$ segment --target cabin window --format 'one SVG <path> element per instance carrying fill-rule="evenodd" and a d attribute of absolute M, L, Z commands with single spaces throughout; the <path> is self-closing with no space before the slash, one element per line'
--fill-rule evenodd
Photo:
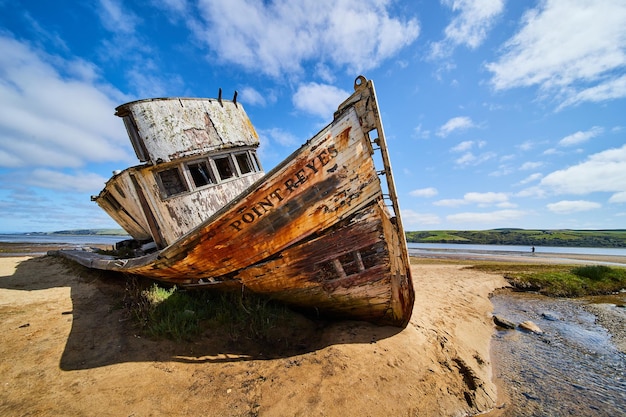
<path fill-rule="evenodd" d="M 254 165 L 255 165 L 255 171 L 262 171 L 262 168 L 257 156 L 255 152 L 253 151 L 249 152 L 251 153 Z"/>
<path fill-rule="evenodd" d="M 216 166 L 219 175 L 221 180 L 225 180 L 234 177 L 235 173 L 234 169 L 230 155 L 226 155 L 226 156 L 214 158 L 213 160 Z"/>
<path fill-rule="evenodd" d="M 254 171 L 254 168 L 250 159 L 249 153 L 245 152 L 241 153 L 235 154 L 235 158 L 239 167 L 240 174 L 242 175 L 247 174 Z"/>
<path fill-rule="evenodd" d="M 187 187 L 182 177 L 178 168 L 172 168 L 158 172 L 158 177 L 162 186 L 162 189 L 167 197 L 178 194 L 188 191 Z"/>
<path fill-rule="evenodd" d="M 211 184 L 215 183 L 212 172 L 209 168 L 207 161 L 202 161 L 200 162 L 192 163 L 187 165 L 195 186 L 197 188 L 205 186 Z"/>

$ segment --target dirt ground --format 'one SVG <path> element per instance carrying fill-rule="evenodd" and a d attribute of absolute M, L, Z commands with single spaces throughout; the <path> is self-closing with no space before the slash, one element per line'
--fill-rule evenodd
<path fill-rule="evenodd" d="M 412 318 L 408 328 L 381 327 L 360 322 L 335 322 L 295 335 L 284 336 L 297 339 L 298 351 L 262 351 L 243 341 L 239 344 L 226 343 L 207 334 L 192 344 L 150 340 L 140 336 L 119 307 L 123 296 L 124 282 L 119 279 L 105 279 L 94 274 L 78 273 L 63 260 L 52 257 L 0 257 L 0 416 L 157 416 L 462 416 L 485 412 L 500 405 L 493 380 L 489 350 L 493 327 L 489 295 L 494 289 L 506 286 L 504 278 L 465 269 L 459 265 L 413 265 L 413 273 L 417 296 Z"/>

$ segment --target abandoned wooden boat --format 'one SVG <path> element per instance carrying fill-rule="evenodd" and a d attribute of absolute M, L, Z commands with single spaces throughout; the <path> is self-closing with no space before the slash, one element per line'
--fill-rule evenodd
<path fill-rule="evenodd" d="M 123 119 L 135 151 L 142 164 L 115 173 L 98 196 L 91 197 L 101 207 L 143 247 L 138 256 L 119 258 L 87 251 L 62 251 L 58 253 L 88 267 L 141 275 L 183 287 L 226 289 L 240 286 L 316 314 L 404 327 L 409 322 L 414 302 L 414 293 L 404 233 L 373 82 L 361 76 L 355 80 L 355 91 L 335 112 L 333 121 L 279 165 L 265 175 L 254 152 L 260 141 L 242 106 L 236 100 L 210 99 L 169 98 L 136 101 L 119 106 L 115 113 Z"/>

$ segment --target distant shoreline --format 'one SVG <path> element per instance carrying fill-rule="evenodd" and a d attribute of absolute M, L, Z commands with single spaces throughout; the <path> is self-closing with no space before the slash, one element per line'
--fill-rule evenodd
<path fill-rule="evenodd" d="M 443 230 L 421 231 L 406 231 L 407 241 L 413 243 L 432 244 L 436 243 L 447 244 L 505 245 L 525 246 L 572 247 L 621 248 L 626 248 L 626 229 L 583 230 L 565 229 L 528 229 L 506 228 L 474 231 L 466 230 Z"/>
<path fill-rule="evenodd" d="M 13 235 L 26 236 L 51 236 L 60 235 L 83 236 L 127 236 L 127 232 L 122 229 L 77 229 L 73 230 L 64 230 L 48 232 L 36 231 L 38 232 L 0 232 L 0 236 L 9 236 Z"/>
<path fill-rule="evenodd" d="M 21 242 L 0 242 L 0 257 L 29 256 L 41 256 L 46 255 L 49 250 L 75 249 L 78 247 L 91 247 L 101 249 L 111 249 L 113 245 L 109 244 L 95 243 L 91 244 L 79 245 L 68 243 L 63 243 L 47 242 L 43 243 Z"/>

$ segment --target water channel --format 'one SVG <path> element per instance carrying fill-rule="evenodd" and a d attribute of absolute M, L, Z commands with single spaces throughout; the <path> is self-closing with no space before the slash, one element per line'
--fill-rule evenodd
<path fill-rule="evenodd" d="M 537 294 L 519 293 L 506 290 L 493 295 L 494 314 L 516 323 L 531 320 L 545 332 L 541 335 L 514 330 L 498 329 L 492 341 L 492 357 L 494 364 L 494 375 L 505 385 L 509 395 L 504 408 L 507 416 L 626 416 L 626 356 L 616 348 L 607 330 L 596 322 L 596 316 L 587 311 L 585 306 L 601 300 L 603 309 L 609 309 L 622 323 L 626 323 L 626 293 L 609 297 L 577 299 L 558 299 L 545 297 Z"/>

